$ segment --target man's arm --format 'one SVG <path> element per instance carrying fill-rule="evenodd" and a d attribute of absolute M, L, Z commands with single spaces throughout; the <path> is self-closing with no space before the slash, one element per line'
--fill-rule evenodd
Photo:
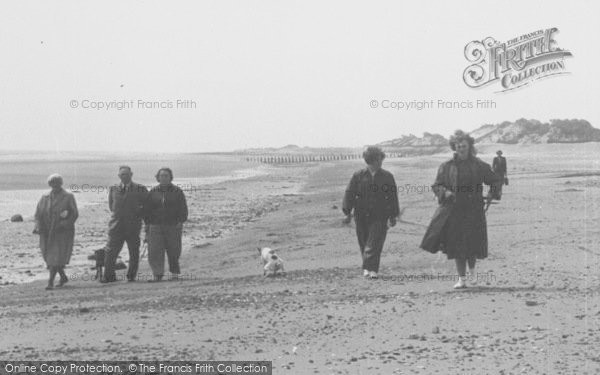
<path fill-rule="evenodd" d="M 112 212 L 113 212 L 113 187 L 112 185 L 109 189 L 108 195 L 108 199 L 109 211 Z"/>
<path fill-rule="evenodd" d="M 358 193 L 358 179 L 357 174 L 354 174 L 346 188 L 343 200 L 342 206 L 342 210 L 346 216 L 350 216 L 355 205 L 356 197 Z"/>
<path fill-rule="evenodd" d="M 489 165 L 489 164 L 481 161 L 479 170 L 482 174 L 484 183 L 490 186 L 487 196 L 487 200 L 496 199 L 500 199 L 500 189 L 503 183 L 503 177 L 493 171 Z"/>
<path fill-rule="evenodd" d="M 391 186 L 392 192 L 391 200 L 390 205 L 391 203 L 391 210 L 389 219 L 389 223 L 390 227 L 395 227 L 397 219 L 400 213 L 398 195 L 397 193 L 398 189 L 394 177 L 390 172 Z"/>
<path fill-rule="evenodd" d="M 183 190 L 179 190 L 179 196 L 180 194 L 179 203 L 179 210 L 178 214 L 179 218 L 178 219 L 179 223 L 182 223 L 188 220 L 188 211 L 187 202 Z"/>
<path fill-rule="evenodd" d="M 142 206 L 143 207 L 142 212 L 142 218 L 144 222 L 146 231 L 147 233 L 149 228 L 150 222 L 151 211 L 152 207 L 151 200 L 152 191 L 148 191 L 148 192 L 145 196 Z"/>
<path fill-rule="evenodd" d="M 136 212 L 137 215 L 142 218 L 144 217 L 145 209 L 146 202 L 148 197 L 148 189 L 143 185 L 138 185 L 137 189 L 137 198 L 138 196 L 137 204 L 137 208 L 138 212 Z"/>
<path fill-rule="evenodd" d="M 398 189 L 394 178 L 392 174 L 390 172 L 392 190 L 391 203 L 391 217 L 396 218 L 399 216 L 400 211 L 399 207 L 398 192 L 397 194 Z"/>

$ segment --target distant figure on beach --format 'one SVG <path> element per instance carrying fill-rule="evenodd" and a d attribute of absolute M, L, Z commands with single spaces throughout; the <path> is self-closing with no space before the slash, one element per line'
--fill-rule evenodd
<path fill-rule="evenodd" d="M 508 185 L 507 169 L 507 165 L 506 158 L 502 156 L 503 152 L 500 150 L 496 151 L 497 156 L 493 160 L 492 169 L 497 175 L 502 177 L 503 183 L 499 185 L 498 197 L 497 199 L 501 200 L 502 190 L 502 185 Z"/>
<path fill-rule="evenodd" d="M 487 227 L 484 209 L 483 183 L 491 186 L 486 198 L 488 202 L 494 197 L 499 186 L 502 182 L 502 177 L 495 174 L 489 165 L 475 156 L 474 138 L 459 130 L 450 138 L 450 147 L 455 153 L 453 158 L 441 164 L 432 188 L 437 198 L 439 205 L 424 236 L 420 247 L 434 254 L 440 250 L 447 255 L 447 259 L 455 259 L 456 266 L 459 278 L 454 288 L 466 288 L 466 266 L 468 262 L 470 278 L 475 280 L 475 269 L 476 259 L 484 259 L 488 256 Z"/>
<path fill-rule="evenodd" d="M 160 168 L 155 177 L 159 184 L 151 189 L 144 205 L 148 245 L 148 260 L 154 276 L 150 281 L 161 281 L 163 277 L 165 252 L 168 260 L 172 280 L 177 280 L 180 273 L 179 259 L 182 248 L 182 227 L 188 216 L 188 210 L 185 195 L 180 188 L 172 184 L 173 174 L 170 168 Z"/>
<path fill-rule="evenodd" d="M 61 276 L 58 286 L 61 287 L 69 280 L 65 273 L 64 268 L 69 262 L 72 254 L 75 230 L 75 222 L 78 217 L 78 211 L 74 195 L 62 188 L 63 182 L 63 178 L 58 174 L 51 174 L 47 180 L 48 184 L 51 188 L 50 192 L 43 195 L 40 200 L 36 209 L 34 234 L 39 234 L 40 240 L 40 248 L 45 262 L 49 271 L 49 280 L 46 289 L 50 290 L 54 288 L 54 280 L 57 273 Z"/>
<path fill-rule="evenodd" d="M 389 172 L 381 168 L 385 155 L 379 147 L 368 147 L 363 154 L 367 167 L 354 173 L 345 191 L 342 209 L 346 216 L 345 223 L 350 223 L 353 211 L 357 237 L 362 259 L 363 276 L 373 279 L 377 279 L 380 265 L 380 259 L 389 223 L 389 227 L 395 226 L 399 211 L 399 204 L 397 194 L 397 187 L 393 175 Z"/>
<path fill-rule="evenodd" d="M 116 260 L 126 241 L 129 254 L 129 263 L 127 275 L 127 280 L 131 282 L 135 282 L 139 263 L 140 235 L 142 224 L 142 219 L 144 214 L 143 205 L 147 198 L 148 191 L 146 187 L 132 181 L 133 172 L 129 166 L 119 166 L 118 176 L 120 180 L 120 185 L 111 186 L 108 197 L 108 202 L 109 208 L 112 214 L 109 223 L 108 242 L 105 253 L 104 265 L 105 269 L 104 276 L 101 281 L 104 283 L 116 281 L 115 268 Z"/>

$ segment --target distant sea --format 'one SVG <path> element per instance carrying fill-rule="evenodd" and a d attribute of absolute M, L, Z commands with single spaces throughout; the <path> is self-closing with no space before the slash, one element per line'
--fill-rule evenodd
<path fill-rule="evenodd" d="M 32 217 L 41 194 L 49 190 L 46 180 L 51 173 L 58 173 L 63 176 L 65 189 L 77 192 L 76 198 L 79 206 L 106 202 L 107 188 L 120 182 L 117 176 L 119 165 L 127 165 L 132 168 L 134 181 L 149 186 L 154 186 L 156 182 L 154 176 L 159 168 L 168 167 L 172 169 L 175 177 L 174 183 L 186 188 L 229 180 L 251 177 L 265 172 L 263 167 L 258 164 L 248 162 L 234 155 L 220 154 L 177 154 L 113 153 L 91 152 L 84 153 L 68 152 L 59 153 L 49 152 L 45 153 L 13 152 L 0 152 L 0 170 L 2 174 L 0 181 L 0 220 L 7 220 L 14 214 L 20 214 L 27 218 Z"/>

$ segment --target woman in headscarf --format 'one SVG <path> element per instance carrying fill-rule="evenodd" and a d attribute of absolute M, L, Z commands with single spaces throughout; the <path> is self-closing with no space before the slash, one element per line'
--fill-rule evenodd
<path fill-rule="evenodd" d="M 34 233 L 40 235 L 40 248 L 45 262 L 49 271 L 49 280 L 46 289 L 50 290 L 54 288 L 54 280 L 57 273 L 60 274 L 60 280 L 58 286 L 62 286 L 69 280 L 64 271 L 65 265 L 69 263 L 73 248 L 74 234 L 74 224 L 78 217 L 78 212 L 74 195 L 62 188 L 63 180 L 61 176 L 57 174 L 53 174 L 47 178 L 48 184 L 51 188 L 50 192 L 43 195 L 38 203 L 35 215 L 35 226 Z"/>
<path fill-rule="evenodd" d="M 459 130 L 450 138 L 450 147 L 455 152 L 453 158 L 443 163 L 438 169 L 437 176 L 432 188 L 438 200 L 439 206 L 434 215 L 422 241 L 421 248 L 435 254 L 439 249 L 446 254 L 448 259 L 454 259 L 459 277 L 458 282 L 453 288 L 466 288 L 466 267 L 468 263 L 470 276 L 475 279 L 475 267 L 476 259 L 484 259 L 488 256 L 487 227 L 484 207 L 483 184 L 491 185 L 486 198 L 486 202 L 499 198 L 498 193 L 502 178 L 494 173 L 489 165 L 475 156 L 474 138 Z"/>

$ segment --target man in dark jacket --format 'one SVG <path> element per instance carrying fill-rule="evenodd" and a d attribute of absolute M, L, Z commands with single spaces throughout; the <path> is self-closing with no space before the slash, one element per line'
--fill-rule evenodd
<path fill-rule="evenodd" d="M 502 178 L 502 184 L 498 185 L 498 190 L 497 199 L 500 200 L 502 192 L 502 185 L 508 185 L 507 169 L 507 165 L 506 158 L 502 156 L 502 151 L 498 150 L 497 155 L 493 160 L 492 168 L 495 174 Z"/>
<path fill-rule="evenodd" d="M 362 155 L 368 167 L 354 173 L 345 192 L 343 203 L 343 211 L 346 216 L 345 222 L 349 224 L 353 210 L 356 227 L 356 231 L 362 259 L 363 276 L 376 279 L 378 275 L 381 254 L 385 240 L 388 226 L 393 227 L 399 214 L 399 206 L 397 194 L 397 188 L 393 175 L 389 172 L 381 168 L 385 155 L 382 150 L 377 147 L 369 147 Z"/>
<path fill-rule="evenodd" d="M 188 210 L 185 196 L 182 190 L 172 183 L 173 174 L 170 168 L 161 168 L 155 176 L 159 184 L 150 190 L 146 203 L 145 202 L 148 245 L 148 260 L 154 276 L 151 281 L 159 281 L 163 279 L 165 251 L 167 256 L 172 279 L 177 280 L 180 273 L 179 259 L 182 248 L 182 231 L 183 223 L 188 219 Z"/>
<path fill-rule="evenodd" d="M 148 191 L 145 186 L 136 183 L 132 181 L 133 174 L 129 166 L 120 166 L 118 176 L 122 182 L 118 185 L 112 186 L 108 195 L 109 208 L 112 214 L 109 223 L 109 238 L 104 260 L 105 272 L 101 282 L 109 282 L 116 281 L 115 272 L 115 263 L 125 241 L 129 252 L 129 265 L 127 275 L 128 281 L 135 281 L 137 273 L 139 261 L 140 235 L 142 223 L 143 207 Z"/>

